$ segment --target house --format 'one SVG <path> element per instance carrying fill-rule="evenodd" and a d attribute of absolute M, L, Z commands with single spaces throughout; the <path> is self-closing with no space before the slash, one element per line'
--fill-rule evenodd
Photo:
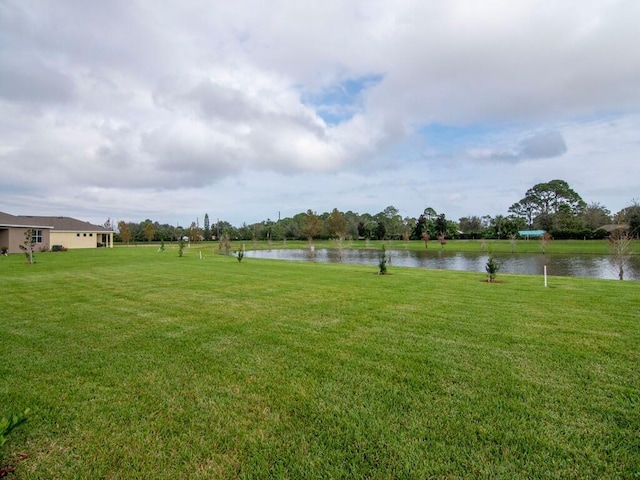
<path fill-rule="evenodd" d="M 518 235 L 527 239 L 531 238 L 531 237 L 535 238 L 539 238 L 545 235 L 546 231 L 544 230 L 521 230 L 523 231 L 518 231 Z"/>
<path fill-rule="evenodd" d="M 625 232 L 629 230 L 629 226 L 630 225 L 621 223 L 619 224 L 612 224 L 604 225 L 598 228 L 606 231 L 610 234 L 614 232 L 615 231 Z"/>
<path fill-rule="evenodd" d="M 113 231 L 103 227 L 69 217 L 35 216 L 15 216 L 0 211 L 0 247 L 8 247 L 8 253 L 18 253 L 25 240 L 25 233 L 28 229 L 32 229 L 35 246 L 35 250 L 48 250 L 55 246 L 61 246 L 69 249 L 82 248 L 113 247 Z"/>

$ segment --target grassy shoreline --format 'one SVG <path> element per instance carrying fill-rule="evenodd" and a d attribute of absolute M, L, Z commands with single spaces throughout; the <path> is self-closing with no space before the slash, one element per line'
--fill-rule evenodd
<path fill-rule="evenodd" d="M 393 267 L 391 275 L 379 276 L 367 266 L 251 260 L 241 264 L 231 257 L 204 254 L 193 248 L 180 259 L 172 248 L 162 253 L 149 247 L 38 254 L 34 266 L 25 265 L 22 256 L 0 258 L 4 312 L 0 328 L 1 410 L 32 410 L 29 421 L 13 432 L 0 452 L 0 465 L 10 464 L 21 451 L 30 457 L 16 465 L 15 478 L 316 478 L 320 477 L 417 478 L 628 478 L 640 474 L 638 432 L 640 428 L 640 330 L 637 315 L 639 283 L 559 277 L 546 290 L 535 277 L 502 275 L 503 284 L 486 284 L 482 274 Z"/>

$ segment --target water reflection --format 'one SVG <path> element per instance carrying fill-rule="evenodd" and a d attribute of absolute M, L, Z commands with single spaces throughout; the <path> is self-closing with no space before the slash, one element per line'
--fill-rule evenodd
<path fill-rule="evenodd" d="M 500 273 L 515 274 L 542 275 L 546 264 L 548 275 L 588 277 L 607 279 L 617 279 L 617 271 L 610 257 L 601 255 L 559 255 L 521 254 L 493 254 L 500 266 Z M 390 266 L 395 266 L 480 272 L 484 273 L 488 254 L 480 252 L 449 252 L 445 250 L 435 249 L 433 250 L 418 251 L 388 250 L 387 254 L 391 257 Z M 314 251 L 307 249 L 275 249 L 270 250 L 246 251 L 246 258 L 255 258 L 306 261 L 328 263 L 346 263 L 378 266 L 380 250 L 346 249 L 318 249 Z M 625 279 L 640 280 L 640 256 L 634 255 L 629 258 L 628 266 L 625 270 Z"/>

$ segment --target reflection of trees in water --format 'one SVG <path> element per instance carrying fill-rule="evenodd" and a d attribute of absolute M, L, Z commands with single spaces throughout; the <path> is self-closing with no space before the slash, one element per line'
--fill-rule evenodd
<path fill-rule="evenodd" d="M 523 254 L 493 253 L 500 265 L 500 274 L 542 275 L 546 264 L 549 276 L 571 276 L 610 279 L 618 278 L 608 255 L 589 255 Z M 448 270 L 468 271 L 486 274 L 485 267 L 488 256 L 488 252 L 449 252 L 437 249 L 425 251 L 386 250 L 394 267 L 407 267 Z M 379 261 L 379 250 L 352 249 L 344 248 L 342 249 L 292 249 L 256 251 L 246 252 L 246 257 L 330 263 L 345 263 L 377 266 Z M 625 279 L 640 280 L 640 255 L 631 255 L 624 275 Z"/>

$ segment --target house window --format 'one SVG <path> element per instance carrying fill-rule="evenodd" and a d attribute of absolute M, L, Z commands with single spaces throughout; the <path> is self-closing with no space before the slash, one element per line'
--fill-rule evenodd
<path fill-rule="evenodd" d="M 42 243 L 42 230 L 37 229 L 33 229 L 32 232 L 32 243 L 33 243 L 37 244 Z"/>
<path fill-rule="evenodd" d="M 83 237 L 86 237 L 88 235 L 85 233 L 84 232 Z"/>
<path fill-rule="evenodd" d="M 91 237 L 94 235 L 91 233 L 88 235 Z"/>
<path fill-rule="evenodd" d="M 79 237 L 80 237 L 80 233 L 77 233 L 76 236 Z"/>

